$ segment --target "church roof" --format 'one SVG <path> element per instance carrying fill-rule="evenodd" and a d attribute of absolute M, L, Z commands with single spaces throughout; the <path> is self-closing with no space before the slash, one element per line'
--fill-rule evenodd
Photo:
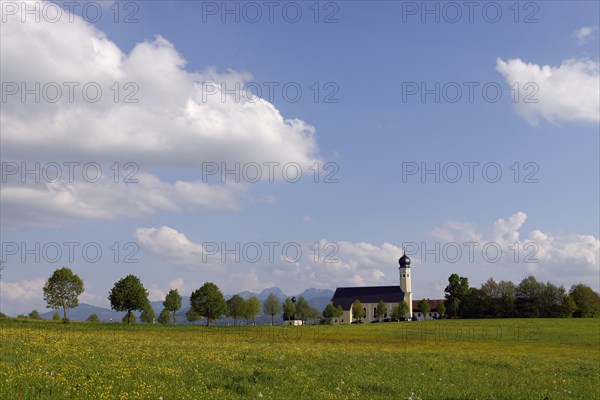
<path fill-rule="evenodd" d="M 399 286 L 372 286 L 370 287 L 338 287 L 335 292 L 331 300 L 334 306 L 340 305 L 345 310 L 349 310 L 353 302 L 358 299 L 362 303 L 378 303 L 379 301 L 383 301 L 387 303 L 397 303 L 404 300 L 404 294 Z"/>

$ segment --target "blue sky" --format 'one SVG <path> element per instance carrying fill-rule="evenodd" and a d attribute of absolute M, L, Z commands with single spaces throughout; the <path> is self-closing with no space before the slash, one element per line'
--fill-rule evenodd
<path fill-rule="evenodd" d="M 102 2 L 102 17 L 93 24 L 95 6 L 86 14 L 49 21 L 53 6 L 39 2 L 40 22 L 4 1 L 2 8 L 2 204 L 2 309 L 9 314 L 44 308 L 40 287 L 55 268 L 67 265 L 83 278 L 87 289 L 82 301 L 102 306 L 113 283 L 129 272 L 140 276 L 155 301 L 174 286 L 187 295 L 206 281 L 214 281 L 227 293 L 278 286 L 291 295 L 310 287 L 395 284 L 398 280 L 397 261 L 405 244 L 414 262 L 414 298 L 440 298 L 450 273 L 468 276 L 473 287 L 489 278 L 518 281 L 530 274 L 568 287 L 581 281 L 599 289 L 599 96 L 598 31 L 600 10 L 597 2 L 520 2 L 518 17 L 511 2 L 477 2 L 471 23 L 465 6 L 453 24 L 454 10 L 442 2 L 321 2 L 316 24 L 314 2 L 279 2 L 272 23 L 261 1 L 263 17 L 253 24 L 246 3 L 229 2 L 227 8 L 240 7 L 239 23 L 233 14 L 221 21 L 222 2 Z M 265 178 L 267 162 L 296 163 L 303 173 L 299 182 L 265 181 L 202 179 L 210 163 L 259 167 Z M 83 179 L 36 182 L 19 170 L 58 163 L 66 176 L 65 162 L 99 163 L 104 175 L 98 183 Z M 92 104 L 76 89 L 74 102 L 65 95 L 54 103 L 28 95 L 21 99 L 21 82 L 34 89 L 36 82 L 66 87 L 64 82 L 93 83 L 104 89 L 101 100 Z M 98 262 L 90 262 L 76 249 L 72 263 L 66 254 L 70 243 L 95 244 L 104 252 Z M 222 85 L 231 90 L 238 86 L 263 89 L 261 101 L 242 91 L 240 98 L 206 91 Z M 281 247 L 304 249 L 298 260 L 282 260 Z M 128 162 L 136 166 L 137 183 L 122 183 Z M 303 10 L 297 24 L 286 21 L 282 8 Z M 333 252 L 335 263 L 314 259 L 315 242 L 321 256 Z M 499 260 L 483 255 L 482 247 L 503 250 Z M 438 162 L 440 177 L 419 174 L 423 166 L 433 170 Z M 57 242 L 64 255 L 54 262 L 49 252 Z M 422 22 L 420 11 L 439 8 L 439 23 L 431 13 Z M 492 98 L 496 87 L 503 91 L 497 102 L 485 99 L 484 85 Z M 231 254 L 222 262 L 223 244 L 241 257 L 238 263 Z M 476 242 L 475 259 L 469 259 L 465 242 Z M 278 242 L 274 260 L 269 260 L 267 243 Z M 123 96 L 131 91 L 134 84 L 136 104 L 125 103 Z M 435 89 L 437 83 L 440 91 L 421 98 L 421 88 Z M 137 263 L 125 263 L 124 256 L 134 249 Z M 264 254 L 252 263 L 253 252 L 255 242 Z M 119 163 L 119 184 L 113 180 L 114 162 Z M 118 101 L 113 102 L 114 82 L 120 89 Z M 336 182 L 322 182 L 334 169 Z M 451 182 L 458 165 L 463 178 Z M 491 23 L 495 10 L 502 10 L 498 22 Z M 468 181 L 469 164 L 474 168 L 473 182 Z M 303 91 L 297 102 L 292 101 L 298 87 Z M 314 181 L 315 164 L 320 168 L 318 183 Z M 458 87 L 463 97 L 452 103 Z M 124 23 L 129 12 L 137 22 Z M 338 22 L 323 23 L 328 14 Z M 114 242 L 121 249 L 115 260 Z M 497 169 L 503 176 L 493 183 Z M 415 165 L 420 171 L 406 175 Z M 475 89 L 469 102 L 469 85 Z M 457 246 L 463 254 L 453 257 Z"/>

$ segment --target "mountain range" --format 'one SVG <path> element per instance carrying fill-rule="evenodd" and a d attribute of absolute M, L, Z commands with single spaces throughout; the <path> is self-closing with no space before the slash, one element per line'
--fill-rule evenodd
<path fill-rule="evenodd" d="M 106 308 L 82 303 L 73 309 L 68 309 L 67 312 L 69 319 L 83 321 L 87 319 L 93 313 L 97 314 L 101 321 L 112 321 L 116 322 L 121 321 L 126 312 L 119 312 Z M 305 298 L 311 307 L 316 307 L 321 313 L 331 299 L 334 292 L 329 289 L 322 289 L 310 288 L 294 296 L 298 298 L 301 296 Z M 245 291 L 238 293 L 242 298 L 247 299 L 255 295 L 262 304 L 270 294 L 274 294 L 283 302 L 285 298 L 292 297 L 283 293 L 283 291 L 277 287 L 263 289 L 260 293 Z M 190 306 L 189 296 L 182 296 L 182 308 L 176 312 L 176 318 L 178 323 L 188 323 L 185 314 L 189 310 Z M 257 324 L 267 324 L 271 322 L 271 317 L 263 315 L 261 310 L 256 318 Z M 162 300 L 151 302 L 151 303 L 157 317 L 163 308 Z M 58 311 L 62 318 L 62 309 L 47 312 L 40 315 L 44 319 L 52 319 L 54 312 Z M 224 317 L 214 323 L 218 325 L 232 324 L 232 318 Z M 276 318 L 276 322 L 282 322 L 282 316 L 281 314 Z M 223 295 L 226 300 L 234 295 Z M 140 313 L 134 312 L 138 318 Z"/>

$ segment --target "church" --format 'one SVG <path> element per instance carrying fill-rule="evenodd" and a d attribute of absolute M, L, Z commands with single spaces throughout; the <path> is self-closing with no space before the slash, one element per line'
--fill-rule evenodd
<path fill-rule="evenodd" d="M 393 307 L 403 301 L 407 303 L 409 310 L 408 315 L 413 316 L 413 297 L 411 285 L 411 271 L 410 267 L 411 261 L 409 257 L 404 254 L 399 260 L 399 285 L 391 286 L 349 287 L 338 287 L 335 292 L 331 300 L 334 307 L 341 306 L 344 315 L 332 322 L 337 323 L 350 323 L 353 321 L 352 304 L 356 299 L 362 303 L 364 310 L 362 321 L 369 322 L 376 320 L 375 313 L 378 304 L 381 300 L 386 304 L 387 312 L 384 318 L 390 318 Z"/>

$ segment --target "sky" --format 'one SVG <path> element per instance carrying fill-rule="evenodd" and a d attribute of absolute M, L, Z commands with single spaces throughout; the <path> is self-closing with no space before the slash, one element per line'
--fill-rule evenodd
<path fill-rule="evenodd" d="M 81 302 L 108 307 L 107 295 L 115 282 L 129 273 L 139 276 L 153 300 L 160 300 L 173 287 L 186 296 L 209 280 L 228 294 L 277 286 L 290 296 L 309 288 L 398 284 L 398 259 L 405 250 L 413 261 L 413 298 L 441 298 L 449 276 L 456 272 L 477 287 L 489 278 L 518 282 L 529 275 L 567 287 L 581 282 L 600 289 L 600 144 L 599 3 L 590 1 L 478 2 L 347 1 L 235 2 L 183 1 L 25 2 L 1 1 L 0 70 L 2 85 L 0 226 L 3 263 L 0 310 L 10 315 L 45 309 L 41 287 L 56 268 L 69 267 L 85 281 Z"/>

